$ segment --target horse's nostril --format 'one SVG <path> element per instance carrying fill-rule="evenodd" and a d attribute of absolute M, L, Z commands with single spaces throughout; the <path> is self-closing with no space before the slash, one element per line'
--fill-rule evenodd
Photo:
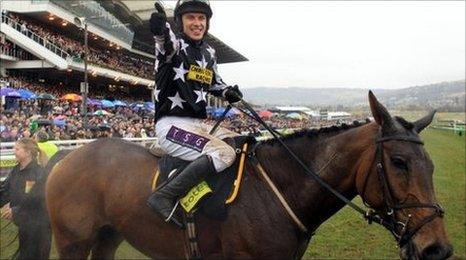
<path fill-rule="evenodd" d="M 435 260 L 446 259 L 452 255 L 453 253 L 453 249 L 451 245 L 450 244 L 444 245 L 443 245 L 439 243 L 435 243 L 425 248 L 422 253 L 422 259 L 431 260 L 429 259 Z"/>

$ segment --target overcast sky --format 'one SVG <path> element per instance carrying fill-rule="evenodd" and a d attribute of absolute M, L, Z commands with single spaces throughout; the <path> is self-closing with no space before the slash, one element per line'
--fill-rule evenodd
<path fill-rule="evenodd" d="M 289 86 L 314 88 L 325 87 L 378 88 L 399 88 L 461 79 L 465 79 L 465 1 L 415 1 L 411 2 L 373 1 L 349 2 L 328 1 L 210 1 L 214 14 L 211 23 L 211 33 L 248 58 L 249 62 L 243 62 L 220 65 L 220 73 L 227 84 L 237 84 L 241 87 L 285 87 Z"/>

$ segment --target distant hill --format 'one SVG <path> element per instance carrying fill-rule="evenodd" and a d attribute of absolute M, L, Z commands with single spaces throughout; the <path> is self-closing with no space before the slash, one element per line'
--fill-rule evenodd
<path fill-rule="evenodd" d="M 254 104 L 271 106 L 276 105 L 302 105 L 312 107 L 342 107 L 368 106 L 367 97 L 368 89 L 334 88 L 303 88 L 299 87 L 279 88 L 261 87 L 259 88 L 247 88 L 243 89 L 245 99 Z M 408 109 L 425 108 L 436 108 L 441 110 L 454 111 L 464 111 L 465 105 L 465 79 L 459 81 L 445 82 L 428 85 L 411 87 L 400 89 L 391 90 L 385 89 L 377 89 L 373 90 L 377 97 L 389 108 L 404 108 Z"/>

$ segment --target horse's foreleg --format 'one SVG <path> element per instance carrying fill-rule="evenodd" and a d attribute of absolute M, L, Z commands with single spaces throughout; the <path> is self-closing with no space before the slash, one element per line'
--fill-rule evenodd
<path fill-rule="evenodd" d="M 116 250 L 123 240 L 123 238 L 116 230 L 109 226 L 106 226 L 101 228 L 98 232 L 97 237 L 92 248 L 91 259 L 114 259 Z"/>
<path fill-rule="evenodd" d="M 89 223 L 85 224 L 81 222 L 81 225 L 66 225 L 61 217 L 60 220 L 54 219 L 52 216 L 51 220 L 51 224 L 53 232 L 55 239 L 56 248 L 60 259 L 86 259 L 89 255 L 95 239 L 95 235 L 98 231 L 93 229 Z"/>

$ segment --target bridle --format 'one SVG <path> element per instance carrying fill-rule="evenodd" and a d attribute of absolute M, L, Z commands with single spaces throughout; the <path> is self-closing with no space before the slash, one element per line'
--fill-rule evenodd
<path fill-rule="evenodd" d="M 376 145 L 375 161 L 379 184 L 381 185 L 384 203 L 383 211 L 370 210 L 366 215 L 369 223 L 375 220 L 374 217 L 378 216 L 379 223 L 389 230 L 393 235 L 397 241 L 399 246 L 402 247 L 426 224 L 438 217 L 442 218 L 444 214 L 444 209 L 437 203 L 396 203 L 387 178 L 386 168 L 383 158 L 383 143 L 389 141 L 397 141 L 408 142 L 421 145 L 425 145 L 417 136 L 399 135 L 388 136 L 384 137 L 380 131 L 375 141 Z M 408 226 L 412 216 L 410 213 L 404 221 L 397 219 L 396 212 L 406 209 L 411 209 L 413 208 L 429 208 L 435 210 L 432 214 L 426 217 L 416 226 L 410 230 L 408 230 Z M 366 188 L 368 176 L 370 174 L 366 174 L 366 179 L 364 182 L 363 190 L 361 194 L 364 195 Z"/>

